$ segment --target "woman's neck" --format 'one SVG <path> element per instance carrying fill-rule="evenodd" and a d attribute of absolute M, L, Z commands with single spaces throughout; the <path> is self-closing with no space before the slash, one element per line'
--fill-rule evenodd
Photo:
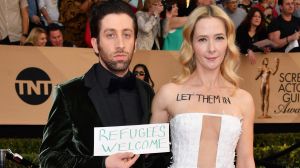
<path fill-rule="evenodd" d="M 249 30 L 248 33 L 250 37 L 253 37 L 256 33 L 257 26 L 251 25 Z"/>
<path fill-rule="evenodd" d="M 191 84 L 195 85 L 199 85 L 204 87 L 207 88 L 213 88 L 220 87 L 224 86 L 225 82 L 225 80 L 222 75 L 220 71 L 221 70 L 202 70 L 196 69 L 192 74 L 190 80 Z"/>

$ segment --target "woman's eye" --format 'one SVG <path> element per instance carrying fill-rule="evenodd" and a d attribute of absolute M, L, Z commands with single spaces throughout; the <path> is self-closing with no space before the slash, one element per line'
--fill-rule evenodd
<path fill-rule="evenodd" d="M 218 40 L 222 40 L 226 39 L 222 36 L 219 36 L 215 38 Z"/>
<path fill-rule="evenodd" d="M 207 41 L 206 38 L 202 38 L 198 39 L 199 42 L 203 42 Z"/>

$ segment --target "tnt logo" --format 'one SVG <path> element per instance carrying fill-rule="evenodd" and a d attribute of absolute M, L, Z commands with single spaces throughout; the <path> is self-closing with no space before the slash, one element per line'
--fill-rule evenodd
<path fill-rule="evenodd" d="M 51 81 L 48 75 L 42 70 L 38 68 L 32 67 L 25 69 L 19 73 L 16 79 L 15 88 L 18 95 L 23 101 L 29 104 L 33 105 L 37 105 L 41 104 L 47 100 L 50 95 L 52 90 L 52 86 Z"/>

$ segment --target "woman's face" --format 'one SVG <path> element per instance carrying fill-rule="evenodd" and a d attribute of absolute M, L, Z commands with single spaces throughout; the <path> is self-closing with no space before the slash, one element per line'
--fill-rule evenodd
<path fill-rule="evenodd" d="M 158 1 L 153 1 L 150 6 L 149 9 L 150 12 L 158 12 L 158 15 L 162 10 L 163 12 L 163 6 L 161 0 L 156 0 Z"/>
<path fill-rule="evenodd" d="M 174 17 L 178 16 L 178 8 L 177 4 L 173 4 L 172 7 L 171 11 L 172 15 L 172 17 Z"/>
<path fill-rule="evenodd" d="M 42 33 L 38 35 L 38 38 L 36 44 L 37 42 L 36 46 L 45 46 L 47 41 L 47 37 L 45 33 Z"/>
<path fill-rule="evenodd" d="M 199 67 L 203 68 L 206 70 L 212 70 L 219 69 L 224 59 L 224 57 L 226 53 L 228 44 L 227 39 L 225 27 L 224 23 L 219 19 L 217 18 L 212 17 L 208 17 L 206 18 L 201 19 L 196 23 L 193 37 L 192 44 L 194 51 L 196 63 L 196 66 Z"/>
<path fill-rule="evenodd" d="M 253 16 L 251 20 L 251 24 L 254 26 L 259 26 L 261 23 L 262 19 L 260 13 L 257 11 L 256 11 Z"/>
<path fill-rule="evenodd" d="M 145 76 L 145 72 L 143 68 L 141 67 L 137 67 L 134 71 L 135 76 L 140 79 L 143 80 L 144 80 Z"/>

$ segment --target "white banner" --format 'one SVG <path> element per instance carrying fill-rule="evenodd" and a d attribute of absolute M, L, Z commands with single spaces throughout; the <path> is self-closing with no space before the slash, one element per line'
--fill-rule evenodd
<path fill-rule="evenodd" d="M 137 125 L 127 126 L 105 127 L 94 127 L 94 156 L 107 156 L 116 153 L 127 152 L 131 152 L 137 154 L 159 153 L 166 152 L 170 152 L 169 141 L 169 123 L 164 123 L 162 124 L 153 124 Z"/>

